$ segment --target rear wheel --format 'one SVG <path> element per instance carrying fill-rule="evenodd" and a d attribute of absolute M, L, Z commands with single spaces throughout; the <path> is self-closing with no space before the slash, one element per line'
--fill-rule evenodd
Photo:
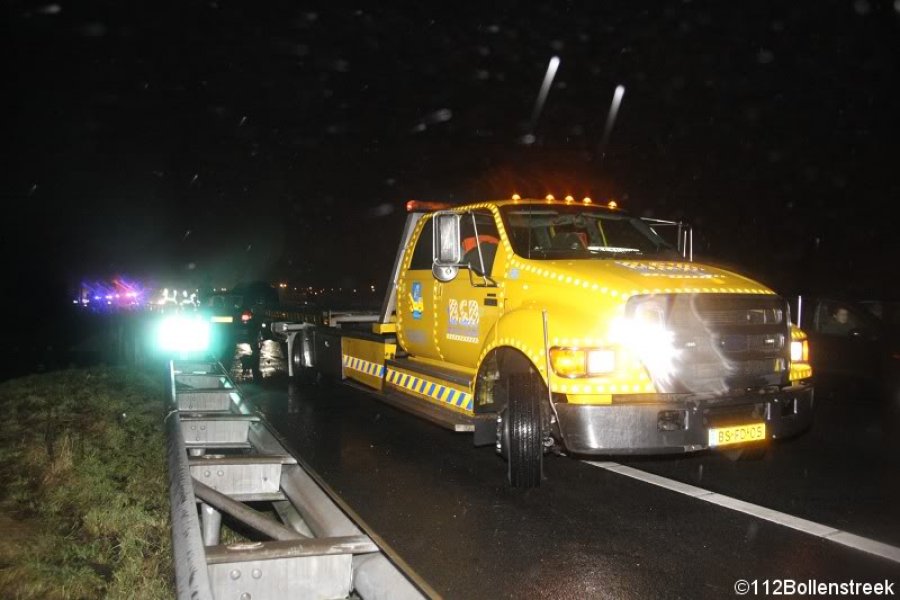
<path fill-rule="evenodd" d="M 303 353 L 304 349 L 304 340 L 301 333 L 297 333 L 291 346 L 291 356 L 290 356 L 292 371 L 294 379 L 300 383 L 314 383 L 316 380 L 316 368 L 305 366 Z"/>
<path fill-rule="evenodd" d="M 544 429 L 541 405 L 543 383 L 532 373 L 514 373 L 501 378 L 501 386 L 506 396 L 505 406 L 498 414 L 498 450 L 507 459 L 509 483 L 514 487 L 527 488 L 539 486 L 542 478 Z"/>

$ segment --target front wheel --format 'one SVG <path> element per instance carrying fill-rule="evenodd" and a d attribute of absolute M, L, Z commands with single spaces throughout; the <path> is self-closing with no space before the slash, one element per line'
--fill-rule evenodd
<path fill-rule="evenodd" d="M 497 421 L 498 429 L 498 450 L 507 460 L 508 480 L 513 487 L 528 488 L 539 486 L 542 478 L 543 458 L 543 435 L 541 403 L 541 383 L 531 374 L 515 374 L 504 377 L 507 399 L 505 407 L 498 413 Z"/>

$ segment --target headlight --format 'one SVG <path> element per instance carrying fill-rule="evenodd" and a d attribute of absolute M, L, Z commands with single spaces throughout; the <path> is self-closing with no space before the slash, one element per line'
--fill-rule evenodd
<path fill-rule="evenodd" d="M 599 348 L 561 348 L 557 347 L 550 349 L 551 364 L 556 374 L 562 377 L 572 378 L 605 375 L 615 371 L 615 351 L 611 349 Z"/>
<path fill-rule="evenodd" d="M 629 300 L 624 317 L 615 319 L 610 332 L 610 339 L 639 360 L 654 383 L 671 381 L 675 375 L 679 358 L 682 350 L 675 347 L 675 334 L 667 327 L 668 298 L 663 296 L 651 297 L 636 296 Z"/>
<path fill-rule="evenodd" d="M 808 341 L 804 339 L 805 340 L 795 340 L 791 342 L 790 349 L 790 358 L 792 362 L 808 362 L 809 358 L 809 350 Z"/>

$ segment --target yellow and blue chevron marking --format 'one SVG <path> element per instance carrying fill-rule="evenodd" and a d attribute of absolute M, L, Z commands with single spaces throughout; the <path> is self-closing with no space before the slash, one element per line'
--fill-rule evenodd
<path fill-rule="evenodd" d="M 385 372 L 385 366 L 382 364 L 374 363 L 347 355 L 343 355 L 343 367 L 351 369 L 360 372 L 364 374 L 376 377 L 383 377 Z"/>
<path fill-rule="evenodd" d="M 467 411 L 473 411 L 473 398 L 472 394 L 434 382 L 389 368 L 387 372 L 387 379 L 389 383 L 427 397 L 450 406 Z"/>

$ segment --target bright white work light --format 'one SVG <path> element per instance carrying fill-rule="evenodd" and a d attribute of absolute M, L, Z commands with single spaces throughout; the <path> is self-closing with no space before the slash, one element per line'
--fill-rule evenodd
<path fill-rule="evenodd" d="M 157 331 L 157 345 L 162 351 L 183 353 L 198 352 L 203 352 L 208 349 L 210 341 L 210 332 L 209 323 L 199 317 L 193 317 L 182 315 L 173 315 L 162 320 Z"/>

